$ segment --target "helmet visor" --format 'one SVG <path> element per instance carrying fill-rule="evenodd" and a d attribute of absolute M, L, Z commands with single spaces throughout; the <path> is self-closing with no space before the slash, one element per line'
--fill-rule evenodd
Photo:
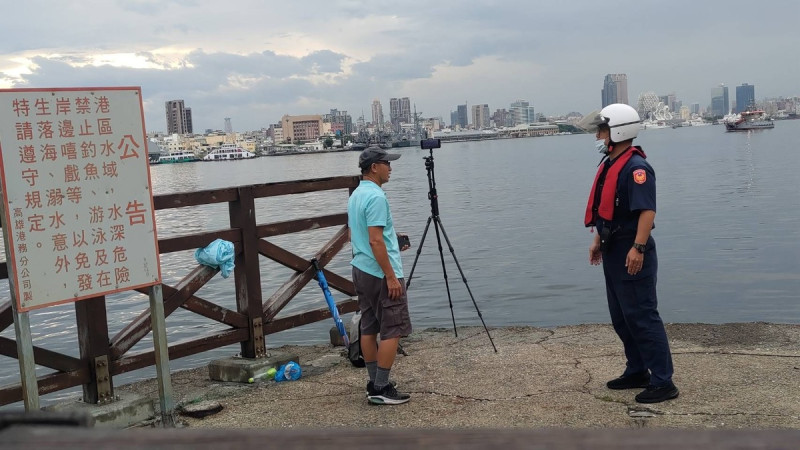
<path fill-rule="evenodd" d="M 576 125 L 577 127 L 582 129 L 588 132 L 592 133 L 596 132 L 599 125 L 608 123 L 609 119 L 601 115 L 599 110 L 596 110 L 584 116 Z"/>

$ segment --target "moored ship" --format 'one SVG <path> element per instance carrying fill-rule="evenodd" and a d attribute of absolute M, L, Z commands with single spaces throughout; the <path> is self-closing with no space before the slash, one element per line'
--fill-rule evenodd
<path fill-rule="evenodd" d="M 254 158 L 256 155 L 234 144 L 226 143 L 219 148 L 212 151 L 203 157 L 203 161 L 226 161 L 244 159 Z"/>
<path fill-rule="evenodd" d="M 171 152 L 167 154 L 160 156 L 158 160 L 158 164 L 163 164 L 178 163 L 198 161 L 199 159 L 193 152 L 187 151 L 180 151 L 176 152 Z"/>
<path fill-rule="evenodd" d="M 748 110 L 742 112 L 725 122 L 726 130 L 729 131 L 745 131 L 761 129 L 769 129 L 774 128 L 774 121 L 768 118 L 763 110 Z"/>

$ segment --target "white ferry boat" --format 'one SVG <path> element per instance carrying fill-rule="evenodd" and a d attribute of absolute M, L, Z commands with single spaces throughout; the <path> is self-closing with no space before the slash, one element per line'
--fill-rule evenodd
<path fill-rule="evenodd" d="M 221 147 L 210 152 L 202 159 L 205 161 L 226 161 L 233 160 L 254 158 L 256 155 L 234 144 L 226 143 L 221 146 Z"/>
<path fill-rule="evenodd" d="M 158 163 L 161 164 L 178 163 L 198 161 L 199 159 L 193 152 L 187 151 L 180 151 L 176 152 L 173 152 L 166 154 L 161 155 L 158 159 Z"/>

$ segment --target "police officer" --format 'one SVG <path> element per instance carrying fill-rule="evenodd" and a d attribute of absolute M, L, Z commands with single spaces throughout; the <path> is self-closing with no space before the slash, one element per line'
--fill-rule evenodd
<path fill-rule="evenodd" d="M 635 109 L 625 104 L 611 104 L 592 117 L 588 129 L 596 130 L 596 148 L 605 155 L 599 166 L 586 208 L 585 227 L 595 227 L 597 231 L 589 250 L 589 260 L 592 265 L 603 265 L 609 309 L 613 326 L 623 344 L 627 363 L 621 376 L 608 382 L 607 387 L 611 389 L 646 388 L 634 398 L 641 403 L 656 403 L 675 398 L 680 394 L 672 381 L 673 365 L 666 332 L 657 309 L 656 282 L 658 265 L 655 242 L 651 235 L 656 211 L 656 182 L 654 172 L 641 148 L 631 145 L 640 128 L 640 119 Z"/>

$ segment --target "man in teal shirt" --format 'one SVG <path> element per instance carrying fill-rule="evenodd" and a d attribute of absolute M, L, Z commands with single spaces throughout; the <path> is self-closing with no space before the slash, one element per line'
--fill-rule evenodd
<path fill-rule="evenodd" d="M 388 201 L 381 186 L 389 180 L 391 172 L 390 162 L 399 158 L 400 154 L 391 154 L 377 147 L 369 147 L 362 152 L 359 158 L 362 180 L 350 197 L 348 204 L 348 219 L 353 257 L 351 262 L 355 288 L 361 312 L 361 351 L 371 380 L 367 383 L 367 398 L 371 403 L 395 405 L 407 402 L 410 398 L 410 394 L 398 392 L 393 383 L 389 383 L 389 373 L 394 362 L 400 338 L 410 334 L 411 326 L 404 283 L 400 251 L 410 247 L 407 243 L 401 248 L 394 227 Z M 380 333 L 380 344 L 376 338 Z"/>

